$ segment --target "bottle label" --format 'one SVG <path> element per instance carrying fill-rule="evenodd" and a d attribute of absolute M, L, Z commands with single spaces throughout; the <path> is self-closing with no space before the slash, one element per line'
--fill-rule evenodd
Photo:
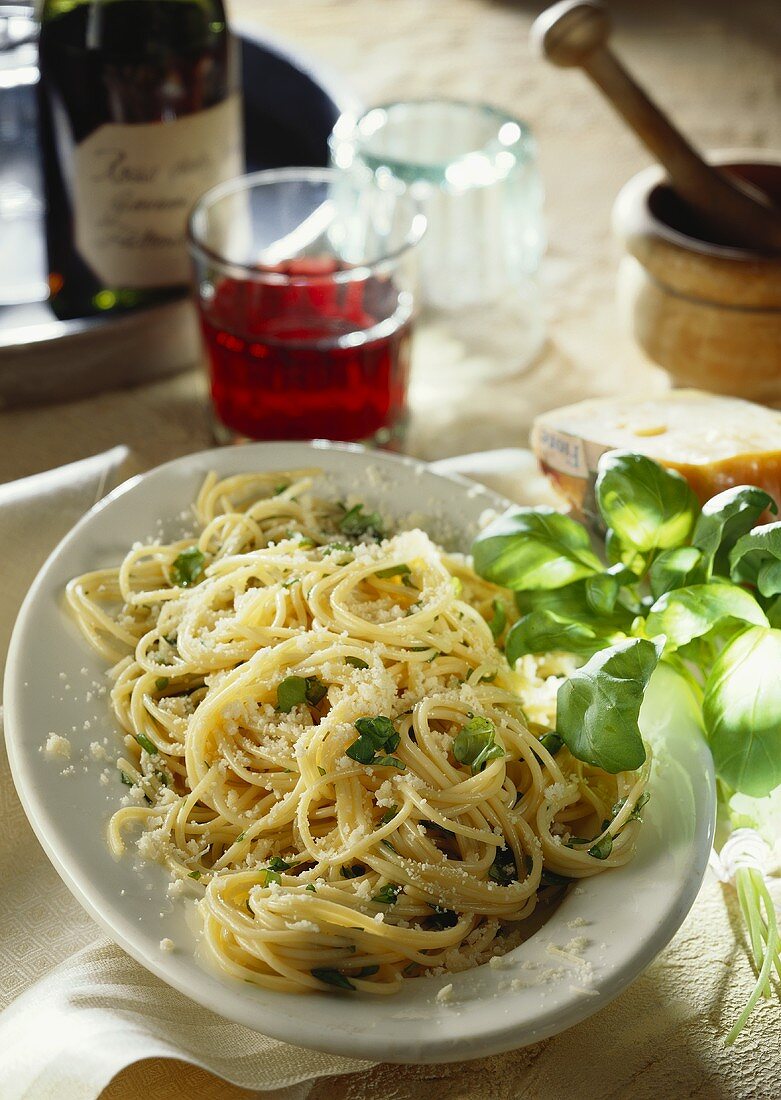
<path fill-rule="evenodd" d="M 240 99 L 235 93 L 217 105 L 170 122 L 102 125 L 76 148 L 73 163 L 73 203 L 75 243 L 80 254 L 104 286 L 143 288 L 182 285 L 190 280 L 185 234 L 187 217 L 197 198 L 213 185 L 243 172 Z"/>

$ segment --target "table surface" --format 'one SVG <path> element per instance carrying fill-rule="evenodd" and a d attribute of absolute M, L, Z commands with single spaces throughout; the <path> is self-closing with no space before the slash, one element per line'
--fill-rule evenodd
<path fill-rule="evenodd" d="M 414 384 L 409 450 L 425 459 L 495 446 L 524 445 L 535 413 L 589 395 L 622 391 L 645 393 L 666 388 L 666 376 L 647 361 L 622 330 L 615 303 L 615 275 L 619 252 L 610 232 L 610 208 L 619 188 L 648 158 L 580 73 L 551 68 L 530 55 L 526 31 L 542 4 L 516 0 L 275 0 L 232 0 L 231 14 L 282 36 L 346 79 L 366 103 L 434 94 L 488 100 L 529 121 L 539 139 L 550 243 L 540 278 L 548 321 L 548 341 L 538 359 L 517 377 L 456 392 L 443 376 L 441 386 Z M 615 44 L 631 68 L 702 148 L 781 148 L 778 60 L 781 36 L 778 0 L 614 0 Z M 713 1010 L 707 1031 L 684 1043 L 678 1033 L 688 1007 L 683 993 L 677 1025 L 659 1028 L 655 1050 L 642 1054 L 642 1037 L 628 1029 L 623 1044 L 600 1034 L 598 1022 L 586 1034 L 609 1059 L 601 1073 L 559 1077 L 566 1050 L 577 1064 L 579 1043 L 566 1042 L 556 1060 L 546 1056 L 547 1044 L 482 1062 L 446 1067 L 380 1067 L 365 1074 L 318 1083 L 312 1099 L 490 1098 L 557 1097 L 579 1087 L 590 1097 L 626 1096 L 771 1097 L 774 1077 L 754 1077 L 747 1060 L 779 1064 L 761 1057 L 763 1028 L 759 1019 L 750 1039 L 728 1059 L 717 1036 L 726 1022 Z M 0 482 L 49 468 L 122 442 L 132 447 L 138 464 L 145 467 L 211 443 L 202 378 L 195 372 L 130 391 L 110 393 L 62 406 L 30 408 L 0 414 Z M 259 1095 L 219 1084 L 190 1068 L 171 1076 L 170 1095 L 158 1067 L 145 1063 L 123 1074 L 103 1095 L 111 1100 L 140 1094 L 154 1080 L 154 1097 L 197 1095 L 230 1099 Z M 684 966 L 696 933 L 657 963 L 656 984 L 640 979 L 638 997 L 658 997 L 661 1016 L 677 996 L 676 966 Z M 724 906 L 713 885 L 713 905 Z M 730 959 L 714 960 L 714 966 L 731 966 Z"/>

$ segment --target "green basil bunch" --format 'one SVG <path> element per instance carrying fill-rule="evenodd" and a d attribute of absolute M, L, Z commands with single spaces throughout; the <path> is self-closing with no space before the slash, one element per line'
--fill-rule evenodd
<path fill-rule="evenodd" d="M 603 546 L 595 545 L 584 525 L 549 508 L 515 508 L 486 528 L 472 544 L 476 573 L 515 592 L 519 617 L 506 635 L 505 650 L 511 666 L 522 654 L 565 650 L 588 659 L 558 691 L 556 732 L 575 756 L 613 773 L 639 767 L 646 757 L 637 721 L 645 688 L 659 660 L 669 663 L 701 685 L 703 721 L 719 777 L 733 790 L 762 798 L 781 783 L 781 521 L 756 526 L 764 512 L 778 513 L 776 502 L 755 486 L 737 486 L 715 496 L 701 508 L 685 478 L 642 455 L 614 450 L 601 458 L 595 489 L 597 505 L 607 532 Z"/>

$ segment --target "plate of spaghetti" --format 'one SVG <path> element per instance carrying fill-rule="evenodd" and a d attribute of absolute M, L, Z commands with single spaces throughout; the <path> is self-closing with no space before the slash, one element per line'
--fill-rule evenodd
<path fill-rule="evenodd" d="M 120 487 L 85 517 L 53 553 L 29 592 L 14 632 L 5 685 L 6 727 L 12 771 L 26 811 L 52 862 L 81 903 L 133 957 L 184 994 L 231 1019 L 295 1044 L 383 1061 L 448 1061 L 511 1049 L 554 1034 L 592 1013 L 622 990 L 668 942 L 688 912 L 702 879 L 712 838 L 714 780 L 689 687 L 669 668 L 654 673 L 640 717 L 647 758 L 635 770 L 611 773 L 575 757 L 556 731 L 557 695 L 581 663 L 563 650 L 507 661 L 503 643 L 516 613 L 513 594 L 476 573 L 468 551 L 481 526 L 509 502 L 458 477 L 439 475 L 420 463 L 350 445 L 262 443 L 187 456 Z"/>

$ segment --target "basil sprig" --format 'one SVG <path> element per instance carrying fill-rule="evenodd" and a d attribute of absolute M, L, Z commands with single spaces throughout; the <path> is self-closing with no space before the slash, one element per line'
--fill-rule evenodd
<path fill-rule="evenodd" d="M 379 766 L 390 766 L 402 770 L 406 769 L 403 761 L 391 755 L 399 745 L 400 735 L 395 729 L 392 722 L 387 716 L 380 715 L 373 718 L 367 717 L 360 718 L 353 724 L 360 735 L 346 750 L 346 755 L 361 764 Z"/>
<path fill-rule="evenodd" d="M 180 587 L 188 587 L 194 585 L 204 573 L 206 557 L 196 545 L 181 552 L 175 559 L 172 566 L 172 574 L 175 584 Z"/>
<path fill-rule="evenodd" d="M 455 737 L 453 743 L 453 755 L 458 762 L 470 766 L 472 775 L 480 773 L 490 761 L 504 756 L 504 749 L 495 742 L 495 728 L 492 722 L 482 716 L 472 716 Z"/>
<path fill-rule="evenodd" d="M 617 450 L 601 457 L 595 487 L 596 504 L 606 531 L 604 546 L 593 545 L 585 526 L 548 509 L 516 509 L 490 524 L 474 541 L 473 554 L 476 571 L 490 581 L 514 591 L 519 617 L 506 633 L 505 652 L 511 667 L 524 654 L 565 650 L 588 660 L 558 689 L 556 734 L 575 757 L 611 772 L 636 769 L 646 758 L 638 721 L 644 691 L 659 660 L 696 670 L 704 685 L 703 720 L 719 777 L 734 790 L 760 797 L 781 783 L 781 638 L 781 521 L 756 525 L 768 513 L 777 514 L 777 505 L 762 488 L 740 485 L 713 496 L 701 509 L 685 478 L 642 455 Z M 606 843 L 597 842 L 596 858 L 605 858 Z"/>
<path fill-rule="evenodd" d="M 306 703 L 315 706 L 319 704 L 327 693 L 327 687 L 316 677 L 302 677 L 293 675 L 283 679 L 278 686 L 277 693 L 277 710 L 283 713 L 290 713 L 296 706 Z"/>

